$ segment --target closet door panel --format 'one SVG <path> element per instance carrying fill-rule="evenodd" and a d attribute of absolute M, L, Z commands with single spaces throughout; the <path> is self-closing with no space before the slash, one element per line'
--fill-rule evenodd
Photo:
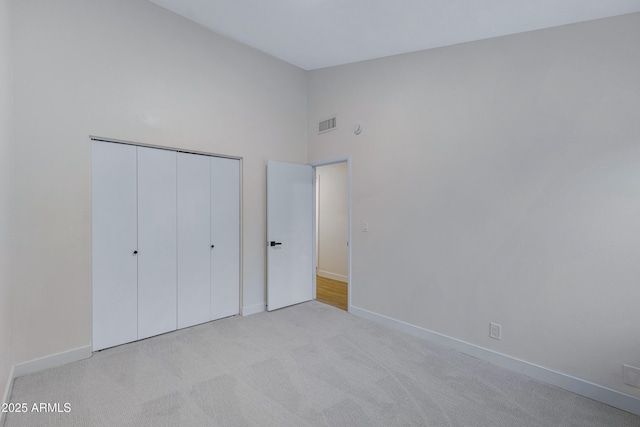
<path fill-rule="evenodd" d="M 173 330 L 177 328 L 177 277 L 177 260 L 176 247 L 177 243 L 176 206 L 176 152 L 142 147 L 138 147 L 138 325 L 138 340 Z"/>
<path fill-rule="evenodd" d="M 211 319 L 213 320 L 238 314 L 240 303 L 239 297 L 240 259 L 240 199 L 240 164 L 239 160 L 212 157 L 211 162 L 211 243 L 216 246 L 211 250 Z"/>
<path fill-rule="evenodd" d="M 211 308 L 210 261 L 211 252 L 210 229 L 211 216 L 210 209 L 210 157 L 192 154 L 177 153 L 177 182 L 178 266 L 178 329 L 209 321 Z"/>
<path fill-rule="evenodd" d="M 93 313 L 93 350 L 98 350 L 137 340 L 137 258 L 134 252 L 137 246 L 136 147 L 97 141 L 92 141 L 92 261 Z"/>

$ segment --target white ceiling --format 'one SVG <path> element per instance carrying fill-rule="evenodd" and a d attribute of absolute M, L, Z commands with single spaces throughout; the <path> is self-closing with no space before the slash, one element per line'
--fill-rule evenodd
<path fill-rule="evenodd" d="M 640 0 L 149 0 L 229 38 L 251 46 L 304 69 L 309 70 L 505 35 L 640 11 Z"/>

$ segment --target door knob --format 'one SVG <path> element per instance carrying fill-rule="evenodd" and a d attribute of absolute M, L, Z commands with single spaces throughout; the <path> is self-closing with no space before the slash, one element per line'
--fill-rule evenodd
<path fill-rule="evenodd" d="M 214 248 L 215 246 L 216 245 L 211 245 L 211 248 Z"/>
<path fill-rule="evenodd" d="M 271 247 L 277 246 L 278 245 L 282 245 L 282 243 L 280 242 L 271 241 L 270 244 Z"/>
<path fill-rule="evenodd" d="M 135 249 L 133 252 L 133 255 L 137 255 L 138 253 L 137 249 L 136 251 Z"/>

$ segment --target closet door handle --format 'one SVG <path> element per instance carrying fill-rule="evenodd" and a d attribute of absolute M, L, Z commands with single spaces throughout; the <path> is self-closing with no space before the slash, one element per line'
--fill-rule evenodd
<path fill-rule="evenodd" d="M 215 246 L 216 245 L 211 245 L 211 248 L 214 248 Z"/>
<path fill-rule="evenodd" d="M 137 255 L 138 253 L 137 249 L 136 251 L 135 249 L 133 252 L 133 255 Z"/>

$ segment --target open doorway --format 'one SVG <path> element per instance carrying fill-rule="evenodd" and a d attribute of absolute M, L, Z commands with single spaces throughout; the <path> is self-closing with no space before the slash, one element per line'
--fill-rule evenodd
<path fill-rule="evenodd" d="M 346 161 L 315 166 L 316 182 L 315 242 L 316 258 L 316 292 L 315 296 L 317 300 L 344 310 L 348 310 L 349 272 L 349 216 L 348 165 Z"/>

